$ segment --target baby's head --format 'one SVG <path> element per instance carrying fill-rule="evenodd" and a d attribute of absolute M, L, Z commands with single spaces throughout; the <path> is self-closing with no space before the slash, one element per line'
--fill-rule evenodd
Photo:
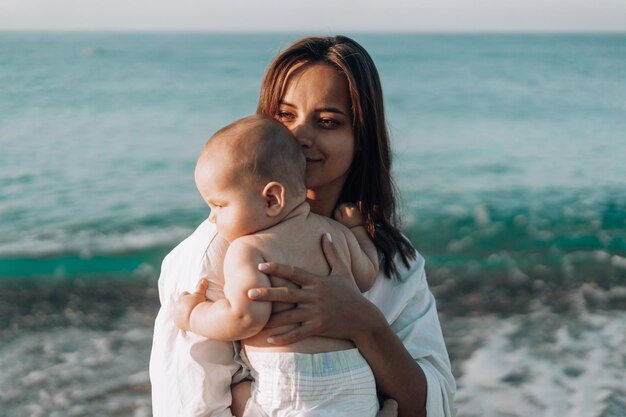
<path fill-rule="evenodd" d="M 195 179 L 198 190 L 211 209 L 210 220 L 217 224 L 218 230 L 227 240 L 231 241 L 241 236 L 257 232 L 278 223 L 295 207 L 306 199 L 305 173 L 306 164 L 305 159 L 297 142 L 288 129 L 275 120 L 262 116 L 254 115 L 239 120 L 221 129 L 212 136 L 202 150 L 196 164 Z"/>

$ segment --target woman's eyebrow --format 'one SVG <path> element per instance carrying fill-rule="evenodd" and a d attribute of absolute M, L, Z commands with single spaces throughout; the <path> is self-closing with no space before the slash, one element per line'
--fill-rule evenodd
<path fill-rule="evenodd" d="M 294 104 L 287 102 L 283 100 L 279 100 L 278 104 L 281 105 L 287 106 L 289 107 L 296 108 L 296 106 Z"/>
<path fill-rule="evenodd" d="M 340 114 L 346 116 L 347 116 L 345 112 L 338 108 L 334 107 L 325 107 L 323 108 L 319 108 L 315 110 L 318 112 L 327 112 Z"/>
<path fill-rule="evenodd" d="M 340 114 L 346 116 L 347 116 L 346 112 L 336 107 L 322 107 L 320 108 L 316 108 L 315 111 L 318 112 L 327 112 Z M 279 105 L 282 105 L 296 109 L 298 107 L 293 104 L 283 100 L 279 100 Z"/>

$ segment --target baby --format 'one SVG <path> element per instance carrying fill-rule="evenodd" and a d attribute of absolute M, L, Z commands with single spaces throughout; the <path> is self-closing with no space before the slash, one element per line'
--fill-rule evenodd
<path fill-rule="evenodd" d="M 330 272 L 319 242 L 322 234 L 329 234 L 342 261 L 349 266 L 360 290 L 365 292 L 372 286 L 378 271 L 378 257 L 376 249 L 365 229 L 359 211 L 352 206 L 343 205 L 334 214 L 344 225 L 329 218 L 311 213 L 306 198 L 305 174 L 306 162 L 296 140 L 286 128 L 274 120 L 260 116 L 251 116 L 235 122 L 219 131 L 210 139 L 199 156 L 195 172 L 196 184 L 201 195 L 211 208 L 210 221 L 214 222 L 220 235 L 230 242 L 224 261 L 224 298 L 209 302 L 205 298 L 206 280 L 195 293 L 182 295 L 176 306 L 176 322 L 180 328 L 212 339 L 225 341 L 242 340 L 244 358 L 249 362 L 254 382 L 244 416 L 276 415 L 277 410 L 286 415 L 329 416 L 375 416 L 378 409 L 374 377 L 366 361 L 350 341 L 318 337 L 311 337 L 287 346 L 275 346 L 267 342 L 268 337 L 288 331 L 292 326 L 264 329 L 272 311 L 281 311 L 294 307 L 286 304 L 250 301 L 246 292 L 251 288 L 295 285 L 257 271 L 257 264 L 269 261 L 293 265 L 324 276 Z"/>

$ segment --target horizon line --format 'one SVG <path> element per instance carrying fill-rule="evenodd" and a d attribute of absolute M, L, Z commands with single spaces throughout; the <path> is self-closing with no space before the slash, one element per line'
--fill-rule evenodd
<path fill-rule="evenodd" d="M 327 34 L 331 31 L 325 30 L 269 30 L 227 29 L 221 30 L 199 29 L 146 28 L 7 28 L 0 28 L 0 33 L 17 33 L 21 32 L 36 33 L 93 33 L 164 34 L 205 34 L 228 35 L 288 35 Z M 554 29 L 448 29 L 420 30 L 386 30 L 341 30 L 332 32 L 336 34 L 346 33 L 364 35 L 568 35 L 587 34 L 591 35 L 616 34 L 626 34 L 626 29 L 611 29 L 601 30 L 579 29 L 574 30 Z"/>

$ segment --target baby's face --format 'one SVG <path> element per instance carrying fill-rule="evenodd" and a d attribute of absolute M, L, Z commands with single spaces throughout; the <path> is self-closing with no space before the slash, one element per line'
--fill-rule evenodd
<path fill-rule="evenodd" d="M 239 237 L 257 232 L 263 228 L 265 200 L 262 195 L 262 190 L 255 190 L 233 179 L 233 175 L 228 163 L 222 159 L 215 158 L 203 169 L 196 171 L 196 184 L 199 191 L 205 201 L 211 209 L 209 220 L 216 225 L 219 233 L 230 242 Z"/>

